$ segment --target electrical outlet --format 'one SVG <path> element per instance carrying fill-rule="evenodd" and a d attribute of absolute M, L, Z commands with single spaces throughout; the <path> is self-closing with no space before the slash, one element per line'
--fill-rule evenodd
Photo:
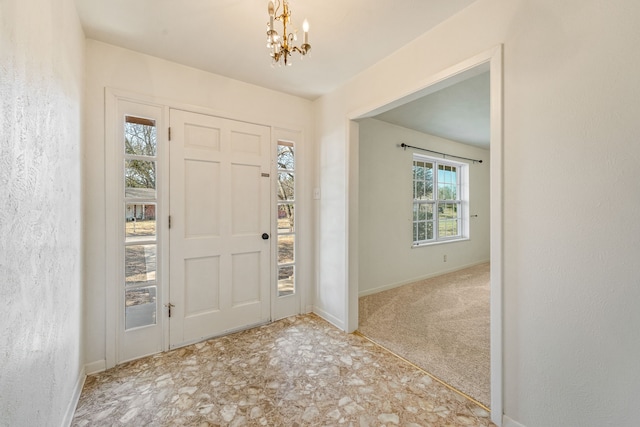
<path fill-rule="evenodd" d="M 445 254 L 443 258 L 443 261 L 446 262 L 447 262 L 447 255 Z"/>

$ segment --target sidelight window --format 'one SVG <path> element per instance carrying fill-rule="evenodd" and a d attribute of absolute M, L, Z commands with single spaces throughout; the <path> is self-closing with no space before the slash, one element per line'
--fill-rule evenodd
<path fill-rule="evenodd" d="M 279 141 L 277 155 L 277 255 L 277 264 L 278 274 L 277 278 L 278 296 L 292 295 L 296 292 L 295 277 L 296 260 L 295 255 L 296 234 L 295 213 L 295 154 L 293 142 L 285 141 Z"/>
<path fill-rule="evenodd" d="M 156 221 L 157 202 L 156 179 L 157 155 L 157 131 L 155 121 L 139 117 L 125 116 L 124 125 L 124 197 L 123 205 L 124 225 L 124 245 L 125 285 L 124 289 L 125 330 L 156 324 L 158 285 L 156 278 L 157 266 L 157 244 Z"/>

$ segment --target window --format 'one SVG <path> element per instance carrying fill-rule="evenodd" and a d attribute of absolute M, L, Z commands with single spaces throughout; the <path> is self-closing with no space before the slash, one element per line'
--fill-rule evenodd
<path fill-rule="evenodd" d="M 125 220 L 124 240 L 125 286 L 125 330 L 156 324 L 157 300 L 156 260 L 157 256 L 156 209 L 157 203 L 156 180 L 157 146 L 157 132 L 155 120 L 125 115 L 124 126 L 124 199 L 123 203 Z"/>
<path fill-rule="evenodd" d="M 294 218 L 295 206 L 295 168 L 294 143 L 286 141 L 279 141 L 277 155 L 277 226 L 277 247 L 278 279 L 278 297 L 295 294 L 295 245 L 296 231 Z"/>
<path fill-rule="evenodd" d="M 439 242 L 464 239 L 468 238 L 468 221 L 467 196 L 468 165 L 461 163 L 414 154 L 412 171 L 413 175 L 413 246 Z"/>

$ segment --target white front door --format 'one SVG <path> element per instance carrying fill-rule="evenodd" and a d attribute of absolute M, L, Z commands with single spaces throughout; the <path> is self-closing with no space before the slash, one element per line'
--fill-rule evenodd
<path fill-rule="evenodd" d="M 271 229 L 270 224 L 271 204 L 270 187 L 270 128 L 263 126 L 173 109 L 170 113 L 171 138 L 170 145 L 170 270 L 169 301 L 172 305 L 169 332 L 170 349 L 179 346 L 231 331 L 244 328 L 270 320 Z"/>

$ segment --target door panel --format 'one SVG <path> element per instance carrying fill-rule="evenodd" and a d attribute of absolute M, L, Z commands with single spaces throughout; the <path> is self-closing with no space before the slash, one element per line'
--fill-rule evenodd
<path fill-rule="evenodd" d="M 232 270 L 233 274 L 232 293 L 232 306 L 236 307 L 247 304 L 252 304 L 260 300 L 259 278 L 260 270 L 260 260 L 261 256 L 259 252 L 251 253 L 237 253 L 232 255 Z"/>
<path fill-rule="evenodd" d="M 261 208 L 261 202 L 259 198 L 249 196 L 255 194 L 259 194 L 260 190 L 260 177 L 261 171 L 259 167 L 254 166 L 234 164 L 231 169 L 231 190 L 232 202 L 231 207 L 232 233 L 234 236 L 247 235 L 254 235 L 263 231 L 263 226 L 260 222 L 260 217 L 254 213 Z"/>
<path fill-rule="evenodd" d="M 220 270 L 220 256 L 212 257 L 194 258 L 185 260 L 185 317 L 192 317 L 210 311 L 220 310 L 219 288 Z"/>
<path fill-rule="evenodd" d="M 219 162 L 210 162 L 185 160 L 184 179 L 185 229 L 185 236 L 190 237 L 204 236 L 216 237 L 220 236 L 220 202 L 221 168 Z M 205 192 L 200 187 L 203 183 L 209 183 Z"/>
<path fill-rule="evenodd" d="M 170 205 L 172 224 L 170 232 L 170 300 L 174 305 L 170 322 L 170 348 L 270 320 L 270 241 L 262 238 L 263 233 L 270 233 L 270 129 L 267 127 L 178 110 L 171 110 L 170 116 L 172 135 L 170 146 Z"/>

